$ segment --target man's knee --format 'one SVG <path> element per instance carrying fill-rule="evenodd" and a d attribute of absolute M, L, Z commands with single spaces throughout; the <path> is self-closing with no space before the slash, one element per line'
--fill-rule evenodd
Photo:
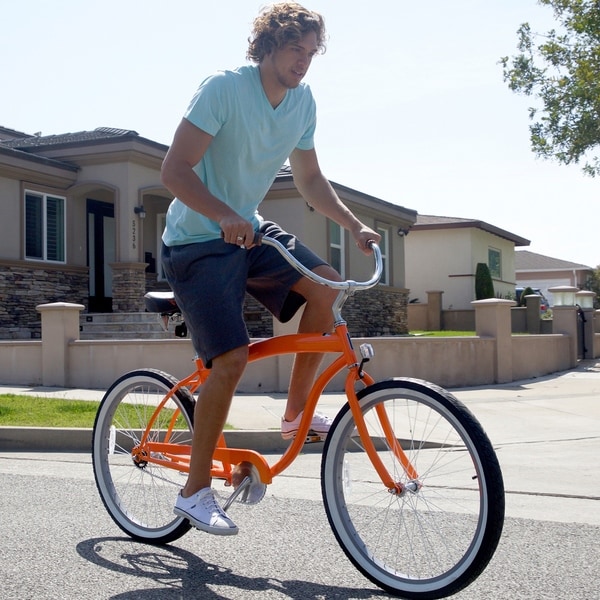
<path fill-rule="evenodd" d="M 305 277 L 303 277 L 294 287 L 306 300 L 309 305 L 319 305 L 324 307 L 331 306 L 337 296 L 338 291 L 329 287 L 318 284 Z M 329 265 L 320 265 L 312 271 L 321 277 L 334 281 L 342 281 L 342 279 L 335 269 Z"/>
<path fill-rule="evenodd" d="M 239 380 L 244 371 L 248 361 L 248 346 L 242 346 L 215 357 L 212 361 L 211 375 L 220 376 L 232 380 Z"/>

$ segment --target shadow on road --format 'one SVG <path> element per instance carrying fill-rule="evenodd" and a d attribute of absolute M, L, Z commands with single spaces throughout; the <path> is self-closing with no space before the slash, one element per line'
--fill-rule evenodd
<path fill-rule="evenodd" d="M 131 578 L 131 588 L 137 588 L 136 580 L 152 580 L 151 584 L 146 583 L 137 589 L 131 589 L 109 597 L 113 600 L 159 599 L 163 600 L 189 598 L 200 598 L 207 600 L 230 598 L 246 598 L 262 592 L 279 592 L 282 598 L 305 600 L 326 598 L 344 600 L 381 598 L 382 593 L 371 590 L 342 588 L 298 580 L 282 581 L 272 578 L 250 577 L 236 574 L 231 570 L 206 562 L 188 551 L 172 546 L 153 546 L 136 542 L 128 538 L 106 537 L 86 540 L 79 543 L 76 549 L 80 556 L 98 566 Z M 227 588 L 233 593 L 227 596 Z"/>

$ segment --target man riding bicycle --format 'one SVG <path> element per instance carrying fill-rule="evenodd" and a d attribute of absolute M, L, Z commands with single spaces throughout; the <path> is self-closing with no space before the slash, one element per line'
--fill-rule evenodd
<path fill-rule="evenodd" d="M 338 292 L 309 281 L 289 265 L 274 248 L 253 244 L 257 231 L 279 240 L 306 266 L 326 279 L 341 280 L 333 268 L 275 223 L 265 222 L 256 211 L 284 162 L 289 159 L 296 187 L 310 206 L 352 233 L 358 247 L 369 253 L 368 241 L 379 241 L 380 235 L 358 220 L 339 198 L 321 171 L 314 146 L 316 107 L 309 87 L 302 82 L 314 56 L 325 50 L 325 28 L 322 16 L 293 3 L 279 3 L 264 10 L 255 21 L 247 55 L 254 64 L 215 74 L 202 82 L 177 129 L 161 170 L 162 183 L 175 195 L 167 214 L 162 256 L 165 273 L 191 334 L 195 351 L 212 370 L 198 395 L 189 477 L 175 504 L 174 513 L 187 518 L 198 528 L 213 534 L 232 535 L 239 530 L 215 500 L 210 475 L 213 453 L 227 417 L 231 401 L 248 360 L 248 335 L 241 311 L 246 290 L 283 322 L 290 320 L 301 306 L 305 306 L 299 325 L 299 332 L 329 332 L 333 328 L 331 306 Z M 321 359 L 320 354 L 303 354 L 296 356 L 290 379 L 289 394 L 281 426 L 283 439 L 293 438 Z M 310 428 L 323 437 L 327 434 L 331 419 L 316 413 Z"/>

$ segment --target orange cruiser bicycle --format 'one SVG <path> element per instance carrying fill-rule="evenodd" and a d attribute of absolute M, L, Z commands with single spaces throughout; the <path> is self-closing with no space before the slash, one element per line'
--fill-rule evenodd
<path fill-rule="evenodd" d="M 358 359 L 340 310 L 349 296 L 377 285 L 383 268 L 379 247 L 372 245 L 376 273 L 367 281 L 329 281 L 318 276 L 296 261 L 280 243 L 265 237 L 261 241 L 276 248 L 297 270 L 318 283 L 340 290 L 333 308 L 335 327 L 333 334 L 290 334 L 249 343 L 249 362 L 284 354 L 315 352 L 331 354 L 333 358 L 313 383 L 298 434 L 281 456 L 267 458 L 254 450 L 227 447 L 223 434 L 213 457 L 212 477 L 231 491 L 224 505 L 225 511 L 237 502 L 253 505 L 263 499 L 267 486 L 294 461 L 307 441 L 316 441 L 309 436 L 310 423 L 322 392 L 337 373 L 346 370 L 345 387 L 347 402 L 338 413 L 323 446 L 321 472 L 322 496 L 329 523 L 343 551 L 359 571 L 385 591 L 404 598 L 431 599 L 448 596 L 466 587 L 482 573 L 497 548 L 504 522 L 504 488 L 500 467 L 493 448 L 481 425 L 466 407 L 449 392 L 426 381 L 401 377 L 375 382 L 363 367 L 374 355 L 371 345 L 361 344 Z M 154 544 L 172 543 L 192 528 L 188 520 L 172 513 L 174 502 L 189 470 L 194 412 L 194 395 L 210 372 L 198 358 L 195 372 L 181 380 L 155 369 L 139 369 L 123 375 L 108 389 L 99 407 L 93 431 L 93 464 L 96 483 L 103 503 L 116 524 L 132 538 Z M 171 314 L 179 310 L 172 304 Z"/>

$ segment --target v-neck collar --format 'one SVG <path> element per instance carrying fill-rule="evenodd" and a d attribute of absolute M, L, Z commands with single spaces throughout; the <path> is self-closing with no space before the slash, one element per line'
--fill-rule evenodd
<path fill-rule="evenodd" d="M 273 114 L 277 113 L 279 110 L 285 103 L 289 95 L 290 91 L 291 90 L 287 89 L 281 101 L 278 105 L 274 107 L 270 101 L 267 94 L 263 84 L 261 75 L 260 66 L 256 66 L 257 83 L 260 87 L 264 100 L 268 106 L 273 112 Z"/>

